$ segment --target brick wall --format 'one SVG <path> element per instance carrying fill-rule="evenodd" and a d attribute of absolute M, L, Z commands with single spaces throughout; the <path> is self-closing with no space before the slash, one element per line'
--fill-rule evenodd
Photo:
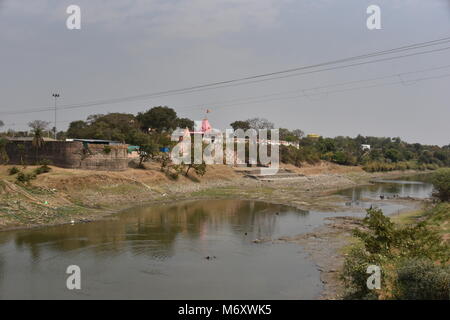
<path fill-rule="evenodd" d="M 128 169 L 128 162 L 127 145 L 109 145 L 110 153 L 105 153 L 105 145 L 88 144 L 86 149 L 82 142 L 49 141 L 44 143 L 43 147 L 38 150 L 32 146 L 32 142 L 28 141 L 23 142 L 17 141 L 12 141 L 7 144 L 6 149 L 10 160 L 9 163 L 18 165 L 21 164 L 21 155 L 19 151 L 18 145 L 22 144 L 25 148 L 23 159 L 25 163 L 31 165 L 36 164 L 45 159 L 50 161 L 52 165 L 65 168 L 84 169 L 98 170 L 119 171 Z"/>

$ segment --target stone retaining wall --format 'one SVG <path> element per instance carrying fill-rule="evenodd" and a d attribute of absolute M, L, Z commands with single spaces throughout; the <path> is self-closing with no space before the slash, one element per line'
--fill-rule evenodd
<path fill-rule="evenodd" d="M 45 142 L 41 149 L 36 150 L 31 141 L 10 141 L 6 147 L 9 158 L 9 163 L 19 165 L 22 163 L 21 157 L 25 164 L 32 165 L 37 164 L 44 160 L 48 160 L 53 165 L 64 168 L 83 169 L 117 171 L 122 171 L 128 169 L 128 162 L 127 145 L 112 145 L 84 144 L 80 142 L 51 141 Z M 24 145 L 24 151 L 22 155 L 18 145 Z"/>

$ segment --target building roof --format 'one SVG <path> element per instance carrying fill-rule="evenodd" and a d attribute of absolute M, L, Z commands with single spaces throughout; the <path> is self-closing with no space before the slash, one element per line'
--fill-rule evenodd
<path fill-rule="evenodd" d="M 14 141 L 20 141 L 24 142 L 29 141 L 33 141 L 34 137 L 6 137 L 7 140 Z M 44 137 L 43 137 L 43 140 L 46 142 L 55 141 L 59 141 L 52 138 Z"/>
<path fill-rule="evenodd" d="M 71 142 L 75 141 L 80 142 L 92 144 L 112 144 L 110 145 L 123 144 L 120 142 L 108 140 L 94 139 L 81 139 L 75 138 L 73 139 L 68 139 L 64 140 L 67 142 Z"/>

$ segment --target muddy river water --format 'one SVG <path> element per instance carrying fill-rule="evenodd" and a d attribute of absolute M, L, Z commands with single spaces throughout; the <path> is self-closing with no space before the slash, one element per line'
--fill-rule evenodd
<path fill-rule="evenodd" d="M 165 299 L 313 299 L 320 295 L 322 288 L 319 271 L 306 252 L 298 244 L 286 243 L 259 242 L 255 239 L 276 239 L 283 236 L 293 236 L 311 231 L 325 223 L 327 217 L 344 216 L 361 216 L 365 214 L 364 208 L 374 204 L 383 209 L 386 214 L 393 214 L 405 208 L 405 204 L 393 203 L 389 198 L 413 196 L 421 198 L 430 197 L 432 185 L 418 181 L 379 181 L 370 186 L 359 187 L 341 191 L 342 205 L 338 212 L 303 211 L 284 206 L 255 201 L 237 200 L 203 200 L 134 208 L 115 215 L 110 219 L 96 222 L 7 232 L 0 232 L 0 299 L 100 299 L 104 298 Z M 81 271 L 81 290 L 68 290 L 66 286 L 66 268 L 71 265 L 78 265 Z M 380 195 L 386 200 L 380 202 Z"/>

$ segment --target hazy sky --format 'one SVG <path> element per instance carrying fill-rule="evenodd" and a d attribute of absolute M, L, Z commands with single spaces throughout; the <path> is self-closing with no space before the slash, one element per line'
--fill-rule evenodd
<path fill-rule="evenodd" d="M 11 129 L 26 129 L 28 121 L 35 119 L 53 121 L 53 112 L 46 112 L 11 115 L 1 113 L 53 106 L 51 92 L 61 93 L 59 103 L 63 105 L 163 91 L 308 65 L 450 36 L 450 0 L 172 0 L 0 0 L 0 118 Z M 207 115 L 215 128 L 225 129 L 232 121 L 256 116 L 268 118 L 278 127 L 299 128 L 308 133 L 317 133 L 325 136 L 348 135 L 400 136 L 406 141 L 441 145 L 450 143 L 450 76 L 450 50 L 373 64 L 270 81 L 137 101 L 60 111 L 58 129 L 65 129 L 70 121 L 82 119 L 93 113 L 124 112 L 136 113 L 157 105 L 167 105 L 174 108 L 181 116 L 201 120 L 207 107 L 213 111 Z M 422 73 L 405 75 L 374 82 L 338 87 L 342 92 L 330 93 L 337 89 L 305 90 L 339 83 L 394 75 L 443 66 L 447 68 Z M 381 6 L 382 30 L 369 31 L 366 26 L 366 8 L 372 4 Z M 66 25 L 66 8 L 72 4 L 81 6 L 81 30 L 67 30 Z M 394 84 L 354 90 L 357 86 L 369 86 L 373 84 L 395 83 Z M 444 77 L 413 83 L 409 79 Z"/>

